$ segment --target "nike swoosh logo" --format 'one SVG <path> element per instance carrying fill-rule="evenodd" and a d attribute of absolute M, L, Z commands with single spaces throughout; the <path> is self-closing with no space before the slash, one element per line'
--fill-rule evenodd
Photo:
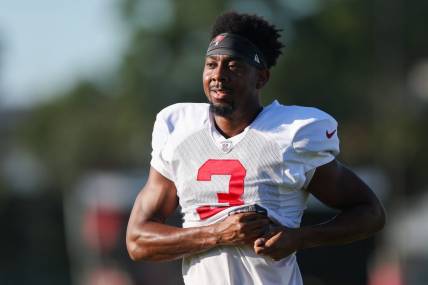
<path fill-rule="evenodd" d="M 334 131 L 330 132 L 329 133 L 327 129 L 326 132 L 326 136 L 328 139 L 332 138 L 332 137 L 336 132 L 336 128 Z"/>

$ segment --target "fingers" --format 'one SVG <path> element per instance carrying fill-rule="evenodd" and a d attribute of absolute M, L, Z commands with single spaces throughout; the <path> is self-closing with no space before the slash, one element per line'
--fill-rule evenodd
<path fill-rule="evenodd" d="M 265 221 L 255 221 L 253 222 L 248 222 L 248 223 L 245 228 L 244 232 L 248 234 L 248 238 L 252 240 L 250 241 L 253 241 L 258 238 L 265 235 L 269 230 L 269 223 Z"/>
<path fill-rule="evenodd" d="M 241 214 L 236 214 L 230 217 L 230 222 L 234 224 L 241 230 L 247 232 L 252 232 L 257 231 L 257 235 L 259 236 L 269 231 L 269 227 L 270 221 L 267 217 L 256 213 L 239 213 Z"/>
<path fill-rule="evenodd" d="M 241 221 L 237 224 L 237 229 L 241 235 L 243 239 L 247 241 L 251 241 L 252 242 L 257 238 L 264 235 L 269 229 L 269 221 L 264 219 L 257 219 L 259 220 Z"/>
<path fill-rule="evenodd" d="M 260 248 L 264 247 L 266 240 L 265 238 L 259 238 L 255 240 L 254 245 L 255 247 Z"/>
<path fill-rule="evenodd" d="M 269 226 L 270 220 L 266 216 L 252 212 L 245 213 L 240 213 L 232 215 L 228 217 L 222 222 L 217 226 L 220 232 L 221 238 L 220 239 L 222 244 L 253 244 L 254 240 L 263 235 L 269 231 Z"/>
<path fill-rule="evenodd" d="M 264 245 L 265 242 L 269 240 L 283 228 L 277 224 L 275 224 L 266 216 L 258 213 L 252 212 L 247 212 L 245 213 L 237 213 L 229 216 L 234 220 L 230 222 L 236 223 L 239 229 L 239 236 L 241 240 L 245 243 L 250 244 L 255 248 L 254 242 L 259 238 L 264 238 L 258 242 L 257 248 L 261 250 L 262 244 L 263 242 L 263 247 L 269 246 L 270 247 L 272 243 L 276 243 L 274 239 L 268 245 Z"/>
<path fill-rule="evenodd" d="M 256 254 L 262 254 L 271 258 L 276 261 L 288 256 L 297 250 L 296 246 L 291 240 L 293 239 L 289 235 L 285 236 L 284 231 L 280 231 L 275 234 L 269 238 L 263 237 L 255 240 L 253 247 Z"/>
<path fill-rule="evenodd" d="M 268 248 L 272 248 L 275 244 L 280 239 L 281 233 L 278 233 L 274 235 L 265 242 L 265 247 Z"/>
<path fill-rule="evenodd" d="M 256 253 L 257 254 L 262 254 L 267 255 L 273 258 L 273 254 L 278 250 L 277 245 L 277 243 L 280 238 L 281 233 L 278 233 L 268 238 L 265 237 L 259 238 L 255 241 L 253 246 Z"/>
<path fill-rule="evenodd" d="M 256 254 L 262 254 L 265 249 L 265 245 L 266 239 L 264 238 L 259 238 L 255 240 L 254 245 L 253 247 Z"/>

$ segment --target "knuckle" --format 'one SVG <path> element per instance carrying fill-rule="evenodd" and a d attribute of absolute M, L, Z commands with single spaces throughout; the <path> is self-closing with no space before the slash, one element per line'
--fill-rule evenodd
<path fill-rule="evenodd" d="M 241 223 L 237 223 L 236 226 L 237 230 L 241 231 L 242 229 L 243 231 L 244 225 Z"/>
<path fill-rule="evenodd" d="M 242 220 L 242 216 L 240 214 L 236 214 L 231 217 L 233 217 L 235 222 L 240 222 Z"/>

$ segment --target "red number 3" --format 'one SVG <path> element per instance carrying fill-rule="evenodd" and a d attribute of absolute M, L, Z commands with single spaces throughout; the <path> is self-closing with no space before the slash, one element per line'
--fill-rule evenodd
<path fill-rule="evenodd" d="M 209 159 L 199 168 L 197 176 L 197 181 L 211 181 L 212 175 L 230 175 L 229 188 L 227 193 L 217 193 L 218 203 L 228 203 L 228 206 L 215 207 L 207 206 L 199 206 L 196 210 L 200 217 L 200 219 L 206 219 L 231 206 L 243 205 L 244 203 L 241 197 L 244 192 L 244 179 L 246 175 L 246 170 L 239 160 L 221 160 Z"/>

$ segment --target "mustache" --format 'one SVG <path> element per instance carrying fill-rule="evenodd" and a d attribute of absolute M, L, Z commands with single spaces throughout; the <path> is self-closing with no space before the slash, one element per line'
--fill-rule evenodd
<path fill-rule="evenodd" d="M 222 85 L 212 85 L 214 86 L 210 86 L 209 89 L 211 91 L 232 91 L 232 89 L 230 87 Z"/>

